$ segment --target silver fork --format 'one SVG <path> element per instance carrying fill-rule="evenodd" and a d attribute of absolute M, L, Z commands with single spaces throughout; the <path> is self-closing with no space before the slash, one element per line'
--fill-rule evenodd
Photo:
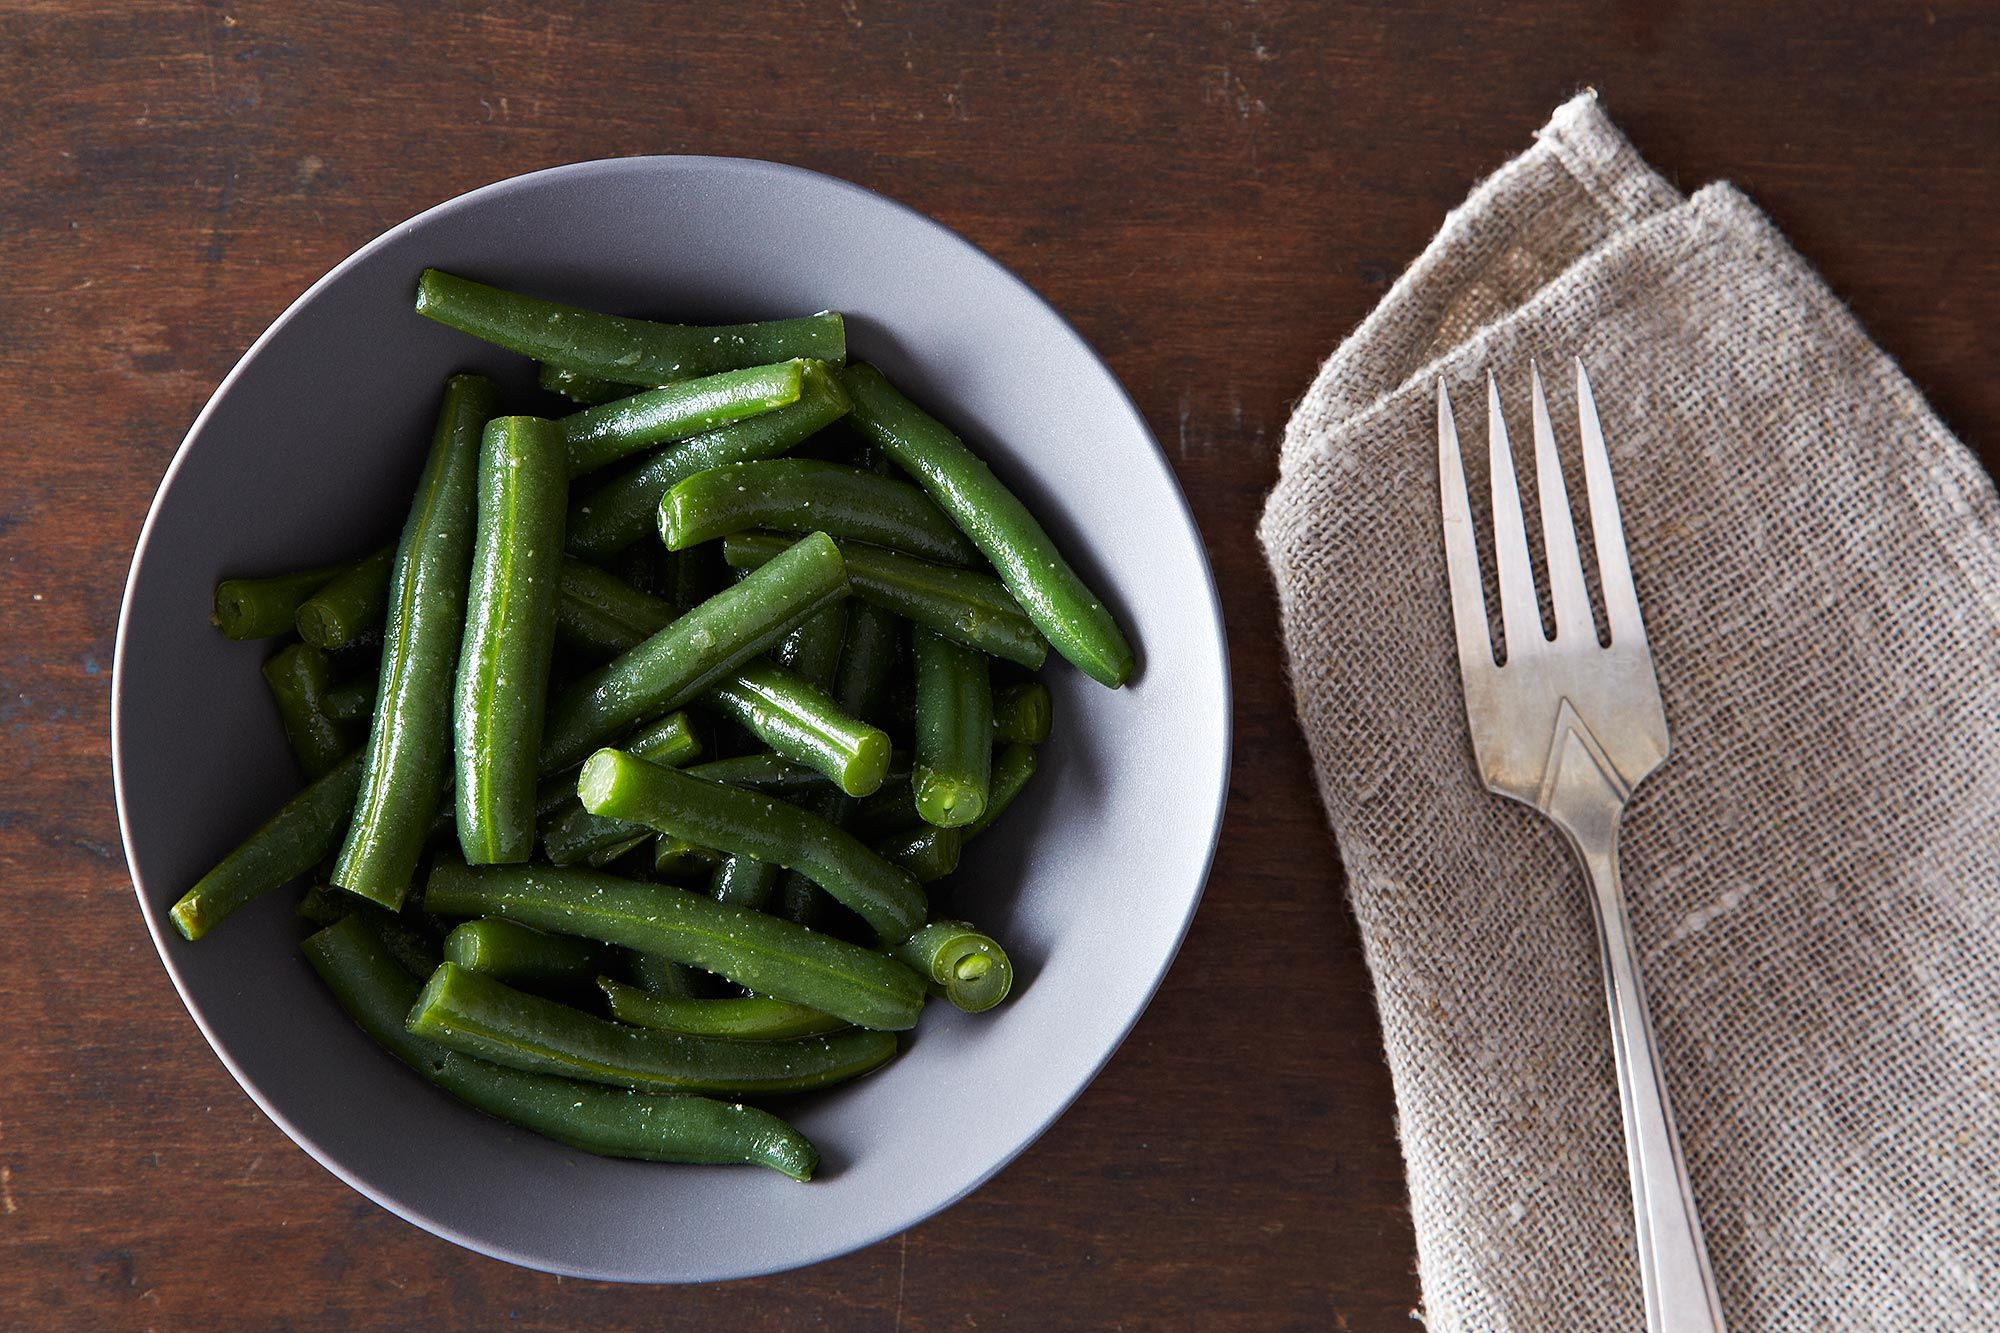
<path fill-rule="evenodd" d="M 1531 367 L 1536 476 L 1555 631 L 1547 637 L 1538 605 L 1513 462 L 1493 376 L 1488 374 L 1489 447 L 1496 558 L 1506 661 L 1498 664 L 1491 646 L 1479 562 L 1457 435 L 1445 386 L 1438 386 L 1439 459 L 1444 542 L 1466 707 L 1477 765 L 1488 789 L 1535 807 L 1562 831 L 1589 879 L 1603 964 L 1649 1331 L 1722 1330 L 1723 1320 L 1658 1058 L 1624 903 L 1616 853 L 1620 816 L 1635 786 L 1668 757 L 1668 732 L 1631 571 L 1606 450 L 1587 375 L 1578 360 L 1576 382 L 1588 509 L 1611 643 L 1598 643 L 1540 373 Z"/>

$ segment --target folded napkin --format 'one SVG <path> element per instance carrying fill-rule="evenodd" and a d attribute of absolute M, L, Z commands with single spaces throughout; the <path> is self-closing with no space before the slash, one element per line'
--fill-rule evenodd
<path fill-rule="evenodd" d="M 1529 358 L 1539 358 L 1564 450 L 1576 437 L 1571 355 L 1585 358 L 1606 435 L 1674 747 L 1670 760 L 1638 789 L 1623 826 L 1625 887 L 1673 1102 L 1726 1313 L 1735 1328 L 1994 1328 L 2000 1313 L 2000 503 L 1976 461 L 1747 197 L 1721 183 L 1684 198 L 1642 162 L 1586 93 L 1561 108 L 1532 148 L 1481 185 L 1319 376 L 1293 417 L 1260 533 L 1275 577 L 1298 710 L 1339 847 L 1377 991 L 1410 1185 L 1427 1319 L 1432 1328 L 1638 1329 L 1640 1288 L 1598 953 L 1583 879 L 1553 827 L 1532 811 L 1484 791 L 1469 748 L 1442 555 L 1436 462 L 1436 385 L 1452 392 L 1483 532 L 1485 369 L 1494 368 L 1525 481 Z"/>

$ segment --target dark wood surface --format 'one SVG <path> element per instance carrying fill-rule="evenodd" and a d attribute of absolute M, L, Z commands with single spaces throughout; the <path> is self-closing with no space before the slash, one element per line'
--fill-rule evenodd
<path fill-rule="evenodd" d="M 1290 403 L 1477 178 L 1520 149 L 1558 101 L 1591 82 L 1644 154 L 1687 186 L 1727 176 L 1760 201 L 1974 448 L 2000 441 L 1993 330 L 2000 327 L 2000 18 L 1989 4 L 1769 4 L 1107 3 L 749 5 L 6 3 L 0 6 L 0 1007 L 0 1322 L 11 1326 L 422 1325 L 627 1326 L 714 1319 L 745 1327 L 1406 1327 L 1417 1300 L 1414 1250 L 1368 978 L 1282 677 L 1271 596 L 1253 530 Z M 1158 999 L 1101 1077 L 1044 1139 L 975 1196 L 895 1239 L 800 1274 L 699 1289 L 636 1289 L 547 1278 L 456 1250 L 371 1205 L 311 1162 L 254 1109 L 198 1037 L 156 962 L 129 894 L 111 797 L 107 735 L 114 624 L 129 556 L 156 484 L 189 421 L 243 348 L 308 282 L 389 224 L 465 189 L 537 167 L 607 155 L 679 152 L 769 156 L 855 179 L 941 219 L 1017 270 L 1101 349 L 1152 423 L 1194 505 L 1226 600 L 1237 694 L 1233 800 L 1204 906 Z"/>

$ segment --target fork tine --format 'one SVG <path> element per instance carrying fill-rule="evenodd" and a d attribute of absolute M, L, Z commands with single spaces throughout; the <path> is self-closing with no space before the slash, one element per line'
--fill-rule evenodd
<path fill-rule="evenodd" d="M 1646 639 L 1605 443 L 1590 384 L 1580 357 L 1575 363 L 1578 411 L 1587 492 L 1595 552 L 1604 594 L 1606 617 L 1612 644 L 1635 644 L 1644 648 Z"/>
<path fill-rule="evenodd" d="M 1573 636 L 1594 638 L 1595 633 L 1563 473 L 1557 451 L 1539 368 L 1531 362 L 1533 428 L 1539 505 L 1546 563 L 1558 641 Z"/>
<path fill-rule="evenodd" d="M 1507 660 L 1511 662 L 1522 659 L 1535 644 L 1545 643 L 1526 540 L 1523 516 L 1510 446 L 1501 412 L 1496 382 L 1490 370 L 1487 375 L 1490 470 L 1496 564 Z"/>
<path fill-rule="evenodd" d="M 1480 664 L 1490 667 L 1494 659 L 1488 633 L 1481 574 L 1459 444 L 1446 389 L 1441 379 L 1438 385 L 1439 467 L 1443 536 L 1461 672 L 1467 676 Z"/>

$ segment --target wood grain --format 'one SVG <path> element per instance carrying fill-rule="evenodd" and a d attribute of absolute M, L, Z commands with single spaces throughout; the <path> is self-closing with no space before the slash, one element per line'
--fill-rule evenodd
<path fill-rule="evenodd" d="M 1412 1240 L 1368 980 L 1291 712 L 1254 525 L 1290 403 L 1477 178 L 1517 152 L 1560 99 L 1591 82 L 1645 154 L 1688 186 L 1727 176 L 1756 197 L 1975 448 L 2000 441 L 2000 391 L 1986 337 L 1999 322 L 2000 28 L 1991 5 L 1860 4 L 1310 2 L 720 5 L 139 3 L 0 3 L 0 401 L 8 406 L 0 503 L 0 932 L 9 1038 L 0 1054 L 0 1318 L 12 1326 L 421 1325 L 632 1326 L 714 1320 L 741 1326 L 1406 1328 L 1417 1297 Z M 572 159 L 663 151 L 769 156 L 849 177 L 941 219 L 1016 269 L 1101 349 L 1151 421 L 1194 505 L 1226 602 L 1237 691 L 1234 797 L 1206 901 L 1171 977 L 1131 1039 L 1067 1117 L 1002 1176 L 945 1214 L 875 1248 L 784 1278 L 666 1291 L 560 1281 L 470 1255 L 394 1219 L 316 1167 L 254 1109 L 199 1039 L 153 957 L 124 876 L 106 754 L 113 631 L 125 570 L 152 493 L 188 422 L 242 349 L 309 281 L 393 222 L 474 185 Z"/>

